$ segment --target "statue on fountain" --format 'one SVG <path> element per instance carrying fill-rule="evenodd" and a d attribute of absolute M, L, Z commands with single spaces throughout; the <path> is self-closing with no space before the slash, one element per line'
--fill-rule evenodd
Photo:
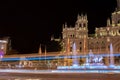
<path fill-rule="evenodd" d="M 103 65 L 103 57 L 99 55 L 95 55 L 91 52 L 93 51 L 91 49 L 88 56 L 88 63 L 91 65 Z"/>
<path fill-rule="evenodd" d="M 86 57 L 86 63 L 83 65 L 86 66 L 88 68 L 101 68 L 105 67 L 103 61 L 103 57 L 100 55 L 94 55 L 91 49 L 89 53 Z"/>

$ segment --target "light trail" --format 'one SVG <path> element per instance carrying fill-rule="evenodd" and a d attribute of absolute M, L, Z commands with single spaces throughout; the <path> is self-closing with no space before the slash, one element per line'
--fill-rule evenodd
<path fill-rule="evenodd" d="M 16 69 L 0 69 L 0 72 L 13 73 L 27 73 L 31 74 L 29 73 L 36 74 L 48 74 L 61 73 L 120 73 L 120 68 L 119 70 L 115 69 L 117 70 L 106 70 L 108 69 L 104 70 L 28 70 L 18 69 L 20 70 Z"/>
<path fill-rule="evenodd" d="M 66 56 L 58 56 L 60 57 L 56 56 L 46 56 L 46 58 L 42 56 L 43 57 L 25 57 L 25 59 L 23 59 L 23 60 L 27 59 L 25 60 L 46 60 L 44 59 L 48 60 L 52 60 L 56 59 L 61 58 L 61 59 L 66 57 Z M 1 61 L 18 61 L 22 60 L 21 58 L 17 57 L 15 58 L 2 58 Z M 99 55 L 105 57 L 110 55 L 108 54 L 93 54 L 95 55 Z M 79 56 L 76 57 L 78 58 L 83 58 L 87 57 L 83 55 L 79 55 Z M 118 54 L 114 54 L 114 56 L 120 56 L 120 53 L 116 53 Z M 67 56 L 68 57 L 66 58 L 71 58 L 71 56 Z"/>

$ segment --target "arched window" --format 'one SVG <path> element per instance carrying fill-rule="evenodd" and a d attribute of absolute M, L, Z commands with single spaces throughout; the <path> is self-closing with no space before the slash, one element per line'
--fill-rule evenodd
<path fill-rule="evenodd" d="M 71 37 L 72 39 L 72 35 L 70 35 Z"/>
<path fill-rule="evenodd" d="M 82 24 L 79 24 L 79 27 L 82 27 Z"/>
<path fill-rule="evenodd" d="M 74 33 L 73 35 L 73 39 L 75 37 Z"/>
<path fill-rule="evenodd" d="M 84 22 L 83 27 L 86 27 L 86 24 Z"/>
<path fill-rule="evenodd" d="M 120 23 L 120 20 L 118 20 L 118 23 Z"/>
<path fill-rule="evenodd" d="M 82 47 L 80 47 L 80 53 L 82 51 Z"/>
<path fill-rule="evenodd" d="M 79 43 L 82 44 L 82 42 Z"/>
<path fill-rule="evenodd" d="M 96 43 L 97 44 L 99 44 L 98 40 Z"/>

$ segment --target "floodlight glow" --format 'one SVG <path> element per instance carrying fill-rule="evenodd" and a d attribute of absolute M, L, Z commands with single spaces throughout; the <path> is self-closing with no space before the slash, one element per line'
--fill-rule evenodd
<path fill-rule="evenodd" d="M 0 40 L 1 43 L 6 43 L 8 42 L 4 40 Z"/>

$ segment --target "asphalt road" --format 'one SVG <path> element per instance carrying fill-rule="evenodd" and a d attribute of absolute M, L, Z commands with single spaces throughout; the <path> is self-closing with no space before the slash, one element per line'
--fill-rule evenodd
<path fill-rule="evenodd" d="M 13 73 L 7 72 L 0 72 L 0 80 L 29 80 L 27 79 L 36 80 L 120 80 L 120 74 L 114 73 L 115 74 L 101 73 L 15 73 L 11 72 Z"/>

